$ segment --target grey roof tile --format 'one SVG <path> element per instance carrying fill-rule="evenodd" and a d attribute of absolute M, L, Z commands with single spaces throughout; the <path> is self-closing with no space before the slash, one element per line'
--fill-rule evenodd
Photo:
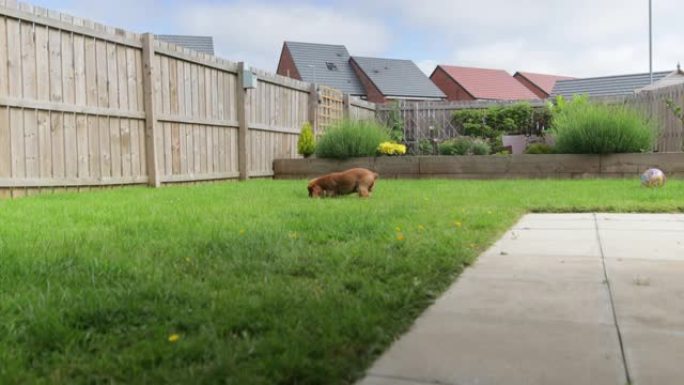
<path fill-rule="evenodd" d="M 445 98 L 444 93 L 418 68 L 416 64 L 409 60 L 377 58 L 353 56 L 351 60 L 354 60 L 380 91 L 383 95 L 387 96 L 425 98 Z"/>
<path fill-rule="evenodd" d="M 209 36 L 198 36 L 176 35 L 155 35 L 158 39 L 169 43 L 187 48 L 201 53 L 205 53 L 210 55 L 214 55 L 214 50 L 213 37 Z"/>
<path fill-rule="evenodd" d="M 288 48 L 299 73 L 303 81 L 322 84 L 342 91 L 354 95 L 365 95 L 365 91 L 350 65 L 349 60 L 350 56 L 344 45 L 335 45 L 295 42 L 287 41 L 284 45 Z"/>
<path fill-rule="evenodd" d="M 559 96 L 570 97 L 576 94 L 585 94 L 591 96 L 615 96 L 632 94 L 639 89 L 650 84 L 650 77 L 649 73 L 638 74 L 611 76 L 564 80 L 560 80 L 556 82 L 551 96 Z M 653 81 L 656 82 L 671 73 L 671 71 L 653 72 Z"/>

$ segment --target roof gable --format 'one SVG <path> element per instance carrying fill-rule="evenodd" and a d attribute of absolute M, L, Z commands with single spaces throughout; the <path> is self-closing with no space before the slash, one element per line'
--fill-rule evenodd
<path fill-rule="evenodd" d="M 551 94 L 555 85 L 558 80 L 563 80 L 574 79 L 573 77 L 554 75 L 534 73 L 528 72 L 519 71 L 513 76 L 519 75 L 523 77 L 532 83 L 543 91 L 547 94 Z"/>
<path fill-rule="evenodd" d="M 302 80 L 307 82 L 323 84 L 353 95 L 364 95 L 365 92 L 349 63 L 350 56 L 345 46 L 324 44 L 294 42 L 286 41 L 285 45 L 289 51 Z"/>
<path fill-rule="evenodd" d="M 439 65 L 436 70 L 440 69 L 446 73 L 476 99 L 509 100 L 530 100 L 539 99 L 535 94 L 524 86 L 504 70 L 478 68 L 443 65 Z"/>
<path fill-rule="evenodd" d="M 435 85 L 429 79 L 412 61 L 408 60 L 365 57 L 353 56 L 352 59 L 384 96 L 389 97 L 422 98 L 433 98 L 440 99 L 445 97 L 444 93 Z"/>
<path fill-rule="evenodd" d="M 187 48 L 204 54 L 214 55 L 214 50 L 213 37 L 209 36 L 197 36 L 175 35 L 156 35 L 157 38 L 168 43 Z"/>
<path fill-rule="evenodd" d="M 598 77 L 557 81 L 551 96 L 559 96 L 570 97 L 576 94 L 583 94 L 591 96 L 616 96 L 633 94 L 637 90 L 650 84 L 650 77 L 649 73 Z M 672 72 L 669 71 L 662 72 L 653 72 L 653 81 L 657 82 Z"/>

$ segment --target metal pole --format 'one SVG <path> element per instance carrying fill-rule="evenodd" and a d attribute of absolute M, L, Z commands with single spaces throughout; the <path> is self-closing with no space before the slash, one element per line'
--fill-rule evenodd
<path fill-rule="evenodd" d="M 653 84 L 653 74 L 652 61 L 653 63 L 652 56 L 652 0 L 649 0 L 649 66 L 650 84 Z"/>

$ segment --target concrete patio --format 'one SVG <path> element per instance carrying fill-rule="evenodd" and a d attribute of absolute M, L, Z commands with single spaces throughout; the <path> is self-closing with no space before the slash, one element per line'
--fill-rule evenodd
<path fill-rule="evenodd" d="M 427 384 L 482 385 L 592 384 L 677 385 L 684 383 L 684 237 L 684 214 L 531 214 L 524 217 L 469 268 L 458 279 L 415 323 L 412 328 L 376 361 L 359 385 L 410 385 Z"/>

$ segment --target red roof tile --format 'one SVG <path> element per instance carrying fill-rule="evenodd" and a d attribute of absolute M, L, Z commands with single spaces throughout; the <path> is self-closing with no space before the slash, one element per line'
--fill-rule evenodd
<path fill-rule="evenodd" d="M 556 81 L 561 80 L 574 79 L 573 77 L 553 75 L 542 74 L 526 72 L 519 71 L 515 74 L 518 74 L 525 78 L 532 83 L 543 90 L 546 94 L 551 94 L 554 87 Z"/>
<path fill-rule="evenodd" d="M 477 99 L 512 100 L 528 100 L 539 99 L 538 97 L 504 70 L 488 69 L 469 67 L 465 67 L 442 65 L 437 66 L 445 71 L 449 76 L 467 90 L 471 95 Z"/>

